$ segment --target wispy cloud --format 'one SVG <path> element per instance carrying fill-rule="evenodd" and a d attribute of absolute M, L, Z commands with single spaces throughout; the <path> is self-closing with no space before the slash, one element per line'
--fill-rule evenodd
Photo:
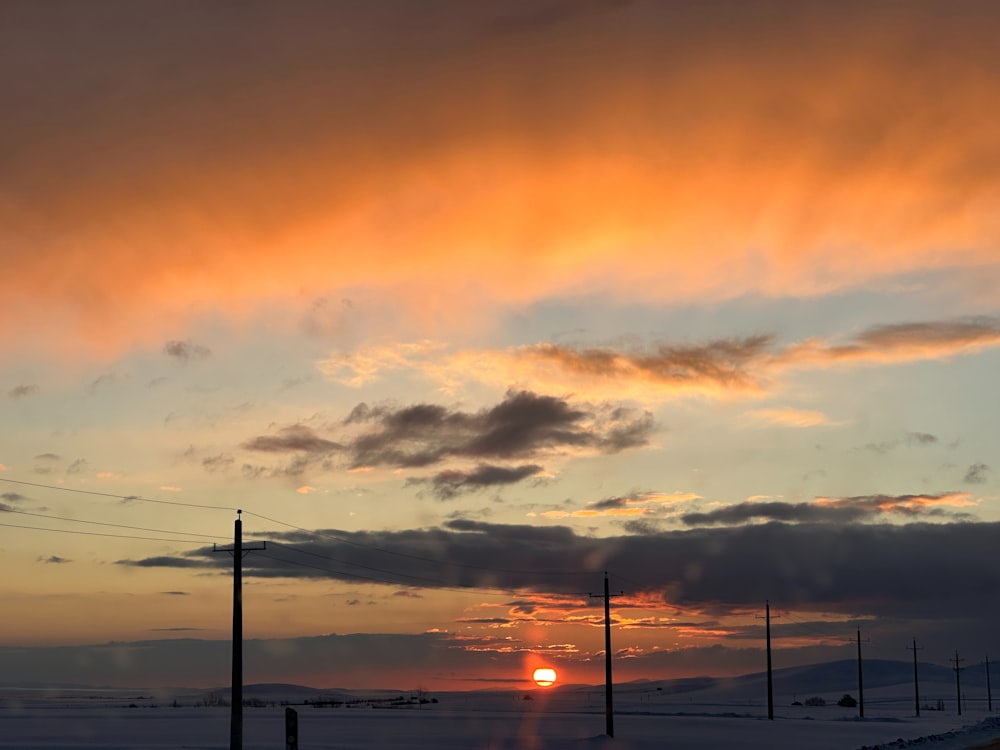
<path fill-rule="evenodd" d="M 430 484 L 435 497 L 442 500 L 452 499 L 462 494 L 488 488 L 514 484 L 528 478 L 542 475 L 545 471 L 540 465 L 528 464 L 507 467 L 487 464 L 480 464 L 469 470 L 453 469 L 440 472 L 427 479 L 418 478 L 409 480 L 411 484 Z"/>
<path fill-rule="evenodd" d="M 24 398 L 38 394 L 40 390 L 39 386 L 32 384 L 22 384 L 14 387 L 7 391 L 8 398 L 15 400 Z"/>
<path fill-rule="evenodd" d="M 823 425 L 829 423 L 829 419 L 823 412 L 812 410 L 803 410 L 791 408 L 773 408 L 771 409 L 760 409 L 749 412 L 749 416 L 754 420 L 769 424 L 790 427 L 810 427 Z"/>
<path fill-rule="evenodd" d="M 945 321 L 915 322 L 874 326 L 844 340 L 815 338 L 782 345 L 773 334 L 708 341 L 700 344 L 654 344 L 647 347 L 584 347 L 547 343 L 496 350 L 448 351 L 447 347 L 423 342 L 417 345 L 381 346 L 349 354 L 341 353 L 318 363 L 319 369 L 336 382 L 360 384 L 390 372 L 415 371 L 451 390 L 464 382 L 483 382 L 506 388 L 512 383 L 542 392 L 572 392 L 583 398 L 631 398 L 645 402 L 688 396 L 759 396 L 778 386 L 782 374 L 794 371 L 942 359 L 971 354 L 1000 345 L 1000 317 L 977 317 Z M 829 423 L 828 418 L 820 411 L 784 408 L 754 411 L 751 416 L 770 423 L 803 427 Z M 931 435 L 911 432 L 911 440 L 927 442 Z"/>
<path fill-rule="evenodd" d="M 211 350 L 204 346 L 192 342 L 188 340 L 183 341 L 179 340 L 171 340 L 164 343 L 163 351 L 166 355 L 177 360 L 185 362 L 201 359 L 205 359 L 211 355 Z"/>
<path fill-rule="evenodd" d="M 583 508 L 572 510 L 559 509 L 540 512 L 539 516 L 550 519 L 574 518 L 582 518 L 602 516 L 612 516 L 627 517 L 661 515 L 668 507 L 672 513 L 677 511 L 674 507 L 701 499 L 700 495 L 685 492 L 663 493 L 651 492 L 639 492 L 629 495 L 609 497 L 586 504 Z"/>
<path fill-rule="evenodd" d="M 333 452 L 344 449 L 341 444 L 325 439 L 317 435 L 313 429 L 305 425 L 297 424 L 281 428 L 276 435 L 263 435 L 249 439 L 242 444 L 242 448 L 253 451 L 275 453 L 300 452 L 310 454 L 328 455 Z M 213 465 L 219 463 L 213 459 Z"/>
<path fill-rule="evenodd" d="M 991 469 L 986 463 L 975 463 L 970 466 L 962 480 L 968 484 L 981 484 L 986 482 L 987 476 L 987 472 Z"/>

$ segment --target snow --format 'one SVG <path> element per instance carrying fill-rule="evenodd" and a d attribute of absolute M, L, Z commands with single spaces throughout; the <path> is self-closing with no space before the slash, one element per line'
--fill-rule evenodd
<path fill-rule="evenodd" d="M 920 686 L 929 706 L 951 697 L 950 710 L 926 710 L 915 718 L 912 695 L 904 683 L 866 689 L 865 719 L 856 710 L 834 704 L 844 690 L 824 692 L 825 706 L 792 705 L 792 697 L 776 691 L 776 719 L 768 721 L 758 678 L 751 676 L 683 690 L 668 682 L 633 683 L 615 687 L 614 739 L 606 736 L 603 687 L 569 686 L 547 690 L 460 692 L 429 695 L 437 703 L 392 702 L 411 694 L 311 690 L 292 686 L 247 686 L 245 697 L 257 705 L 244 708 L 244 749 L 253 750 L 285 748 L 285 701 L 298 713 L 300 750 L 644 750 L 661 749 L 740 750 L 882 750 L 923 747 L 935 750 L 964 750 L 1000 738 L 1000 716 L 990 715 L 978 696 L 970 696 L 962 717 L 954 709 L 954 683 L 932 682 Z M 152 695 L 128 691 L 28 691 L 0 690 L 0 747 L 27 750 L 228 750 L 230 708 L 217 705 L 226 695 L 206 692 Z M 323 699 L 340 705 L 315 705 Z"/>

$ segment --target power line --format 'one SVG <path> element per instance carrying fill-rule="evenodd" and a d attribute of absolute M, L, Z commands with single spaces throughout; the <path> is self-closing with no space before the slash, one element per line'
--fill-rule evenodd
<path fill-rule="evenodd" d="M 105 492 L 23 481 L 0 477 L 0 481 L 20 485 L 52 490 L 106 497 L 128 501 L 134 501 L 213 510 L 222 510 L 234 512 L 238 509 L 234 507 L 194 503 L 148 498 L 137 495 L 123 495 Z"/>
<path fill-rule="evenodd" d="M 245 515 L 254 517 L 317 537 L 329 539 L 360 548 L 367 549 L 398 557 L 465 569 L 526 575 L 553 575 L 580 576 L 585 575 L 574 571 L 511 569 L 462 563 L 386 549 L 378 546 L 359 542 L 327 532 L 312 530 L 275 518 L 243 509 Z M 126 495 L 26 481 L 0 477 L 0 481 L 21 485 L 57 491 L 70 492 L 123 500 L 212 510 L 237 511 L 236 507 L 149 498 L 137 495 Z M 258 537 L 264 534 L 251 534 Z M 206 535 L 210 539 L 218 538 Z"/>
<path fill-rule="evenodd" d="M 447 560 L 387 549 L 376 545 L 363 543 L 328 531 L 312 530 L 275 518 L 244 509 L 244 514 L 301 532 L 315 538 L 331 540 L 362 549 L 370 550 L 393 556 L 452 568 L 518 575 L 541 576 L 581 576 L 586 574 L 573 571 L 557 570 L 501 568 Z M 37 488 L 131 501 L 214 510 L 237 511 L 235 507 L 148 498 L 137 495 L 125 495 L 0 477 L 0 481 Z M 437 580 L 419 577 L 329 557 L 305 550 L 297 549 L 289 545 L 282 545 L 299 552 L 316 556 L 344 565 L 384 573 L 388 575 L 424 581 L 441 590 L 450 590 Z M 193 533 L 179 532 L 53 516 L 14 509 L 8 509 L 14 512 L 70 522 L 93 524 L 170 534 L 175 533 L 217 540 L 217 536 Z M 42 530 L 51 530 L 39 527 L 0 524 L 9 527 Z M 134 537 L 108 534 L 112 537 L 145 539 L 148 537 Z M 268 538 L 265 533 L 251 533 L 250 536 Z M 169 539 L 154 539 L 158 541 L 173 541 Z M 87 533 L 67 531 L 63 533 Z M 466 591 L 470 589 L 450 589 Z"/>
<path fill-rule="evenodd" d="M 5 512 L 15 513 L 28 516 L 43 518 L 67 522 L 101 526 L 150 532 L 172 534 L 181 534 L 188 536 L 200 537 L 212 540 L 219 540 L 218 536 L 182 531 L 175 531 L 163 529 L 135 526 L 72 518 L 8 508 Z"/>
<path fill-rule="evenodd" d="M 126 539 L 171 542 L 184 544 L 201 545 L 205 544 L 204 540 L 189 540 L 170 538 L 151 537 L 131 535 L 115 534 L 66 529 L 58 529 L 25 525 L 4 523 L 0 523 L 0 527 L 16 528 L 57 533 Z"/>

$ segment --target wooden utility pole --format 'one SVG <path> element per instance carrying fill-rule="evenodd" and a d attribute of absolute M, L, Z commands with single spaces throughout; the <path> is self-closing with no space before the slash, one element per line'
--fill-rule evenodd
<path fill-rule="evenodd" d="M 771 638 L 770 621 L 771 619 L 768 599 L 765 606 L 766 657 L 767 694 L 768 708 L 768 719 L 773 721 L 774 717 L 773 690 L 772 659 L 771 652 Z M 761 617 L 756 616 L 758 620 Z"/>
<path fill-rule="evenodd" d="M 213 546 L 213 552 L 232 552 L 234 563 L 233 592 L 232 656 L 230 750 L 243 750 L 243 703 L 242 690 L 243 686 L 242 631 L 242 558 L 247 552 L 266 549 L 265 541 L 243 546 L 241 512 L 238 508 L 238 515 L 234 525 L 234 543 L 232 548 Z"/>
<path fill-rule="evenodd" d="M 923 649 L 919 649 L 915 638 L 914 637 L 912 647 L 906 647 L 913 652 L 914 688 L 915 700 L 915 713 L 916 717 L 920 717 L 920 705 L 918 681 L 918 672 L 917 651 Z"/>
<path fill-rule="evenodd" d="M 859 708 L 859 717 L 864 719 L 864 706 L 863 685 L 862 666 L 861 635 L 860 626 L 857 630 L 857 649 L 858 671 Z"/>
<path fill-rule="evenodd" d="M 989 659 L 987 653 L 985 665 L 986 669 L 986 676 L 988 699 L 988 711 L 992 713 L 992 696 L 991 692 L 990 671 L 989 667 L 990 667 Z"/>
<path fill-rule="evenodd" d="M 960 664 L 961 660 L 959 658 L 957 649 L 956 651 L 954 660 L 954 668 L 956 676 L 957 704 L 957 712 L 960 717 L 962 713 L 961 700 L 960 672 L 961 670 Z"/>
<path fill-rule="evenodd" d="M 610 601 L 611 596 L 621 596 L 623 592 L 611 595 L 609 591 L 609 581 L 607 572 L 605 572 L 603 596 L 604 600 L 605 630 L 605 662 L 606 684 L 605 694 L 606 700 L 606 734 L 610 737 L 614 736 L 612 681 L 612 659 L 611 636 Z M 600 595 L 588 594 L 592 598 Z"/>

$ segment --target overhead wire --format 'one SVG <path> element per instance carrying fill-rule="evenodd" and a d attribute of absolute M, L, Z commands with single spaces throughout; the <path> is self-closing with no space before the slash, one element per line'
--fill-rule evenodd
<path fill-rule="evenodd" d="M 133 530 L 182 535 L 192 537 L 199 537 L 215 541 L 220 541 L 219 535 L 210 535 L 185 531 L 175 531 L 164 529 L 128 525 L 74 518 L 27 511 L 8 507 L 4 512 L 68 522 Z"/>
<path fill-rule="evenodd" d="M 556 575 L 577 576 L 590 575 L 573 571 L 513 569 L 471 564 L 402 552 L 356 541 L 342 535 L 333 534 L 328 531 L 312 530 L 272 517 L 235 507 L 149 498 L 138 495 L 127 495 L 0 477 L 3 482 L 55 491 L 68 492 L 124 500 L 214 510 L 241 511 L 246 515 L 299 531 L 320 539 L 328 539 L 362 549 L 366 549 L 397 557 L 453 568 L 520 575 Z M 471 590 L 483 591 L 488 589 L 473 586 L 460 588 L 449 587 L 446 581 L 418 576 L 331 557 L 276 541 L 263 533 L 251 534 L 300 553 L 328 560 L 339 564 L 421 582 L 420 584 L 409 584 L 342 572 L 341 574 L 393 585 L 421 585 L 429 588 L 467 592 Z M 198 537 L 219 542 L 219 536 L 126 525 L 38 513 L 14 508 L 6 508 L 9 512 L 66 522 Z M 155 541 L 175 541 L 187 544 L 205 544 L 200 541 L 118 534 L 109 534 L 3 523 L 4 527 L 105 537 Z M 567 596 L 580 596 L 583 594 L 567 594 Z M 329 573 L 333 571 L 316 567 Z M 302 564 L 285 560 L 291 564 Z"/>
<path fill-rule="evenodd" d="M 85 489 L 31 482 L 3 477 L 0 477 L 0 482 L 4 482 L 14 484 L 39 488 L 120 499 L 128 502 L 132 501 L 215 510 L 237 511 L 235 507 L 193 503 L 149 498 L 137 495 L 124 495 Z"/>
<path fill-rule="evenodd" d="M 26 525 L 13 524 L 0 522 L 0 527 L 27 529 L 32 530 L 68 534 L 113 538 L 153 541 L 172 542 L 183 544 L 204 545 L 204 540 L 188 540 L 173 538 L 139 536 L 135 535 L 115 534 L 68 529 L 59 529 Z"/>

